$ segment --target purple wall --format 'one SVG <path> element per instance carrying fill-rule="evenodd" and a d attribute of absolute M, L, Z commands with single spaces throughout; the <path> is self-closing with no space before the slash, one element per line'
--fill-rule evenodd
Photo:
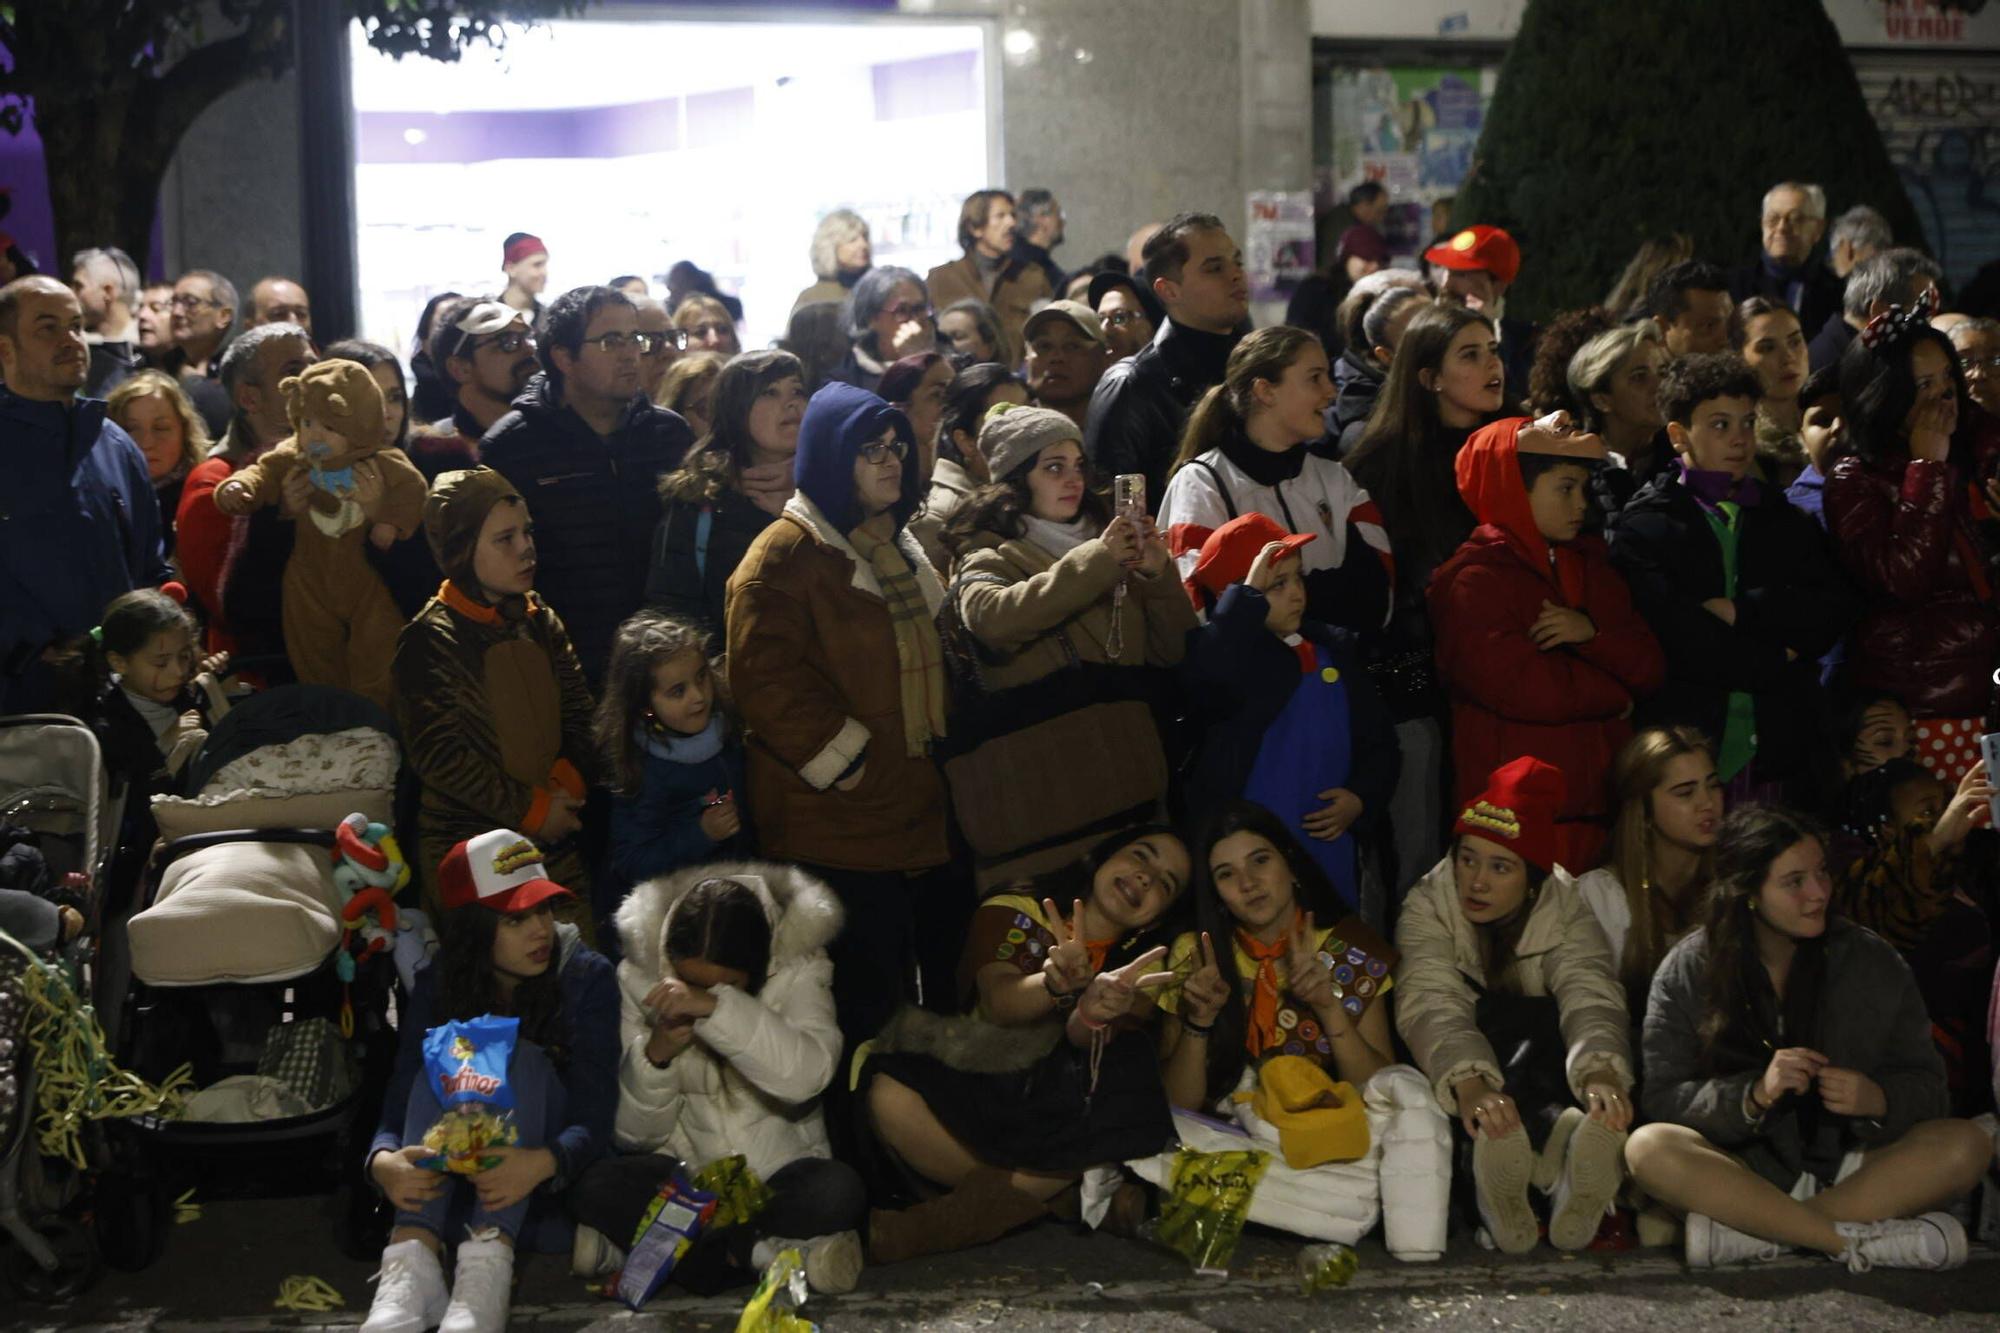
<path fill-rule="evenodd" d="M 0 134 L 0 188 L 8 191 L 11 206 L 0 222 L 0 231 L 9 234 L 41 271 L 67 281 L 69 277 L 68 257 L 55 254 L 55 230 L 43 144 L 29 114 L 20 135 Z M 150 280 L 164 275 L 163 229 L 156 210 L 147 253 L 142 260 L 144 275 Z"/>

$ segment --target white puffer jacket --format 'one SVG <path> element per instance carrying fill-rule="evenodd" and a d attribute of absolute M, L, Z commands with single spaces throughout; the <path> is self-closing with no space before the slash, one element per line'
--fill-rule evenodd
<path fill-rule="evenodd" d="M 793 867 L 759 862 L 706 864 L 634 887 L 615 917 L 626 958 L 619 965 L 622 1051 L 615 1139 L 620 1150 L 666 1152 L 695 1167 L 740 1152 L 761 1179 L 800 1158 L 831 1156 L 818 1099 L 833 1077 L 841 1048 L 831 989 L 832 967 L 825 950 L 842 926 L 842 910 L 829 887 Z M 694 1024 L 694 1041 L 664 1068 L 655 1068 L 643 1052 L 651 1031 L 641 1003 L 656 984 L 675 975 L 663 944 L 676 906 L 696 884 L 711 878 L 731 878 L 759 894 L 773 928 L 768 978 L 757 996 L 726 986 L 715 988 L 716 1010 Z"/>

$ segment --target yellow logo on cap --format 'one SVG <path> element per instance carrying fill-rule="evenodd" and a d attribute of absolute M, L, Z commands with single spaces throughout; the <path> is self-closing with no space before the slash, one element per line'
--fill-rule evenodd
<path fill-rule="evenodd" d="M 493 871 L 500 875 L 508 875 L 526 866 L 540 864 L 543 860 L 542 853 L 529 840 L 523 839 L 507 845 L 496 852 L 492 864 Z"/>
<path fill-rule="evenodd" d="M 1497 833 L 1509 841 L 1517 840 L 1521 832 L 1521 827 L 1515 812 L 1510 809 L 1495 806 L 1484 800 L 1479 800 L 1463 812 L 1460 822 L 1466 825 Z"/>
<path fill-rule="evenodd" d="M 1452 249 L 1459 251 L 1469 251 L 1477 244 L 1477 234 L 1472 230 L 1468 229 L 1461 232 L 1452 238 L 1450 245 Z"/>

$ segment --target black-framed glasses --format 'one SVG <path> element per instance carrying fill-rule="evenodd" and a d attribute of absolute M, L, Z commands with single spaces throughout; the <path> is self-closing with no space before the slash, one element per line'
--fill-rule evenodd
<path fill-rule="evenodd" d="M 898 461 L 905 459 L 908 453 L 908 447 L 899 436 L 886 441 L 876 440 L 861 446 L 859 451 L 861 459 L 871 465 L 880 465 L 893 458 Z"/>
<path fill-rule="evenodd" d="M 582 340 L 584 345 L 597 347 L 606 354 L 616 355 L 628 348 L 635 349 L 641 356 L 650 353 L 656 341 L 665 336 L 645 333 L 628 334 L 615 331 Z"/>
<path fill-rule="evenodd" d="M 511 331 L 474 341 L 472 349 L 474 352 L 490 347 L 496 348 L 504 354 L 511 355 L 536 345 L 536 341 L 532 333 L 525 331 Z"/>

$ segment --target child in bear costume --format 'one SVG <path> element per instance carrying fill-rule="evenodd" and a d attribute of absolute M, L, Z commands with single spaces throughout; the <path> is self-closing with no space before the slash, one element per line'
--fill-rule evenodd
<path fill-rule="evenodd" d="M 363 537 L 383 549 L 419 530 L 427 488 L 422 475 L 399 450 L 387 446 L 383 394 L 368 369 L 353 361 L 322 361 L 279 384 L 295 433 L 215 489 L 215 505 L 225 513 L 239 516 L 280 501 L 287 476 L 300 467 L 310 470 L 309 502 L 298 518 L 296 543 L 284 575 L 282 618 L 286 649 L 299 680 L 355 691 L 386 708 L 391 701 L 390 668 L 402 618 L 389 592 L 366 559 Z"/>

